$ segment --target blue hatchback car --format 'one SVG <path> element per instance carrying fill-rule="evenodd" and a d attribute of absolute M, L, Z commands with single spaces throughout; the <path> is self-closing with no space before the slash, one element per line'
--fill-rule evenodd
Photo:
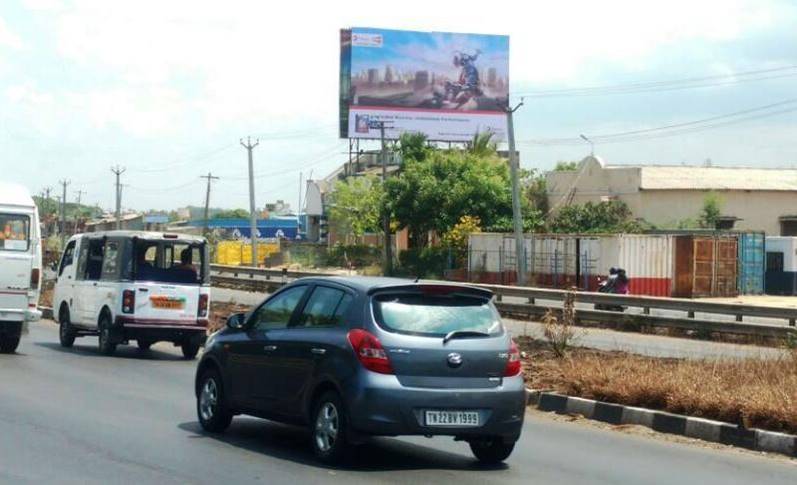
<path fill-rule="evenodd" d="M 509 457 L 522 429 L 526 399 L 519 351 L 503 325 L 488 290 L 459 284 L 386 278 L 335 277 L 300 279 L 280 289 L 247 314 L 231 315 L 226 327 L 210 337 L 197 369 L 195 385 L 198 418 L 205 431 L 223 432 L 237 413 L 310 427 L 312 449 L 323 462 L 336 462 L 342 457 L 348 444 L 360 443 L 369 436 L 446 435 L 468 442 L 478 461 L 497 463 Z"/>

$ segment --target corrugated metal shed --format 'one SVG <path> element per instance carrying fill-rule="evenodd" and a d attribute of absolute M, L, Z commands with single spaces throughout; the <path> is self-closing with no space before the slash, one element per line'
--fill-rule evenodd
<path fill-rule="evenodd" d="M 728 167 L 650 166 L 641 167 L 640 190 L 741 190 L 764 191 L 797 191 L 797 170 L 791 169 L 733 168 Z"/>

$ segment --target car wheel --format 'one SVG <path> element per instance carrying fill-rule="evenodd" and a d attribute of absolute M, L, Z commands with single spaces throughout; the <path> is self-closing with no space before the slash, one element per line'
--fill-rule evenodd
<path fill-rule="evenodd" d="M 228 428 L 232 420 L 233 414 L 226 406 L 225 402 L 223 386 L 219 373 L 214 369 L 208 369 L 201 375 L 199 387 L 199 392 L 197 398 L 197 413 L 200 424 L 204 430 L 215 433 L 220 433 Z"/>
<path fill-rule="evenodd" d="M 61 347 L 69 348 L 73 346 L 76 336 L 75 332 L 71 325 L 69 311 L 64 308 L 59 316 L 59 339 Z"/>
<path fill-rule="evenodd" d="M 153 344 L 154 342 L 144 339 L 137 339 L 137 345 L 139 349 L 140 350 L 144 351 L 148 351 Z"/>
<path fill-rule="evenodd" d="M 182 343 L 181 347 L 184 358 L 188 360 L 194 359 L 197 355 L 201 344 L 191 341 L 193 340 L 189 340 Z"/>
<path fill-rule="evenodd" d="M 312 424 L 312 447 L 317 458 L 326 463 L 331 464 L 341 461 L 346 451 L 347 446 L 346 435 L 348 420 L 341 400 L 337 392 L 327 391 L 317 400 L 314 410 Z"/>
<path fill-rule="evenodd" d="M 10 333 L 6 333 L 0 334 L 0 353 L 9 354 L 14 353 L 18 347 L 21 337 L 21 332 L 12 332 Z"/>
<path fill-rule="evenodd" d="M 103 313 L 98 324 L 99 338 L 98 348 L 101 354 L 110 356 L 115 352 L 117 345 L 113 340 L 110 316 L 106 313 Z"/>
<path fill-rule="evenodd" d="M 510 456 L 515 446 L 514 442 L 506 442 L 499 438 L 482 441 L 473 441 L 469 443 L 472 452 L 479 461 L 486 464 L 497 464 L 502 462 Z"/>

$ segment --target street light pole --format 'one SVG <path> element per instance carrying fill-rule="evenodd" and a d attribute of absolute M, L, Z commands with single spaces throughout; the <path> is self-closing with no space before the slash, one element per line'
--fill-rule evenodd
<path fill-rule="evenodd" d="M 594 144 L 592 140 L 587 137 L 583 134 L 582 133 L 579 137 L 585 141 L 590 144 L 591 149 L 590 156 L 593 157 L 594 157 Z"/>
<path fill-rule="evenodd" d="M 507 120 L 507 130 L 509 150 L 509 157 L 512 186 L 512 200 L 513 220 L 516 256 L 517 281 L 517 285 L 522 286 L 526 286 L 527 278 L 522 218 L 520 198 L 519 163 L 516 152 L 513 119 L 513 113 L 523 105 L 523 101 L 521 98 L 521 102 L 513 108 L 506 106 Z"/>

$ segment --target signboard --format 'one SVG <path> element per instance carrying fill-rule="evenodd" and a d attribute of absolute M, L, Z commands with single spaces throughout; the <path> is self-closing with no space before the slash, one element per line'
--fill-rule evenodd
<path fill-rule="evenodd" d="M 405 132 L 421 132 L 433 141 L 470 141 L 477 132 L 494 132 L 496 141 L 505 139 L 509 83 L 508 72 L 509 36 L 388 30 L 368 28 L 354 28 L 341 31 L 340 72 L 340 138 L 376 139 L 380 137 L 380 125 L 384 122 L 386 138 L 395 139 Z"/>

